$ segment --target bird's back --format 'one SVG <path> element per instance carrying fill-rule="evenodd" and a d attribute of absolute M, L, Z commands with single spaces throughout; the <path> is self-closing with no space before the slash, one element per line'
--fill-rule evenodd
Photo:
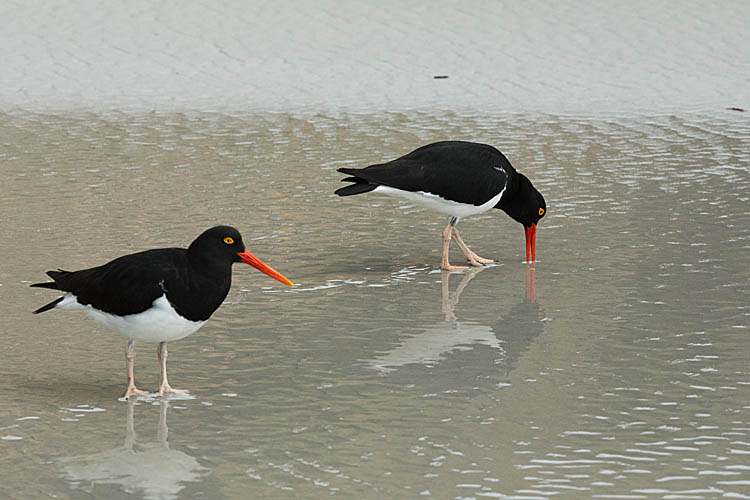
<path fill-rule="evenodd" d="M 356 194 L 374 189 L 380 185 L 413 192 L 427 192 L 455 202 L 479 205 L 484 204 L 495 196 L 505 187 L 509 177 L 515 174 L 515 170 L 504 155 L 497 149 L 489 145 L 460 141 L 443 141 L 421 147 L 408 154 L 387 163 L 372 165 L 362 169 L 342 168 L 338 170 L 353 177 L 346 179 L 356 184 L 339 189 L 336 193 L 341 195 Z"/>
<path fill-rule="evenodd" d="M 169 248 L 163 249 L 149 250 L 123 256 L 101 266 L 72 272 L 61 270 L 46 272 L 55 281 L 44 283 L 39 283 L 32 286 L 49 288 L 72 293 L 80 305 L 89 305 L 103 312 L 121 316 L 140 313 L 150 308 L 155 300 L 165 294 L 168 285 L 185 278 L 187 267 L 187 254 L 185 249 Z"/>

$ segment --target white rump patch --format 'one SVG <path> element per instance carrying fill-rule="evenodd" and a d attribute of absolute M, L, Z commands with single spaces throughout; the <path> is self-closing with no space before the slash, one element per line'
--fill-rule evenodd
<path fill-rule="evenodd" d="M 116 330 L 118 334 L 130 340 L 152 342 L 167 342 L 183 338 L 195 332 L 203 325 L 206 321 L 189 321 L 178 314 L 166 298 L 166 295 L 162 295 L 153 302 L 152 307 L 141 313 L 119 316 L 100 311 L 89 305 L 83 305 L 78 302 L 76 296 L 68 292 L 56 307 L 63 309 L 82 309 L 91 317 L 98 322 Z"/>
<path fill-rule="evenodd" d="M 388 195 L 402 198 L 421 206 L 447 215 L 459 218 L 482 213 L 494 207 L 498 202 L 502 196 L 507 186 L 507 182 L 502 190 L 494 197 L 483 204 L 478 206 L 467 203 L 461 203 L 443 198 L 438 195 L 422 191 L 415 192 L 403 190 L 383 185 L 376 187 L 373 191 Z"/>

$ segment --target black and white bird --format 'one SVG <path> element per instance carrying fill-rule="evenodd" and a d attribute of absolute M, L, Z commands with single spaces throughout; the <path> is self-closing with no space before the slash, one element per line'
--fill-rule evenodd
<path fill-rule="evenodd" d="M 186 337 L 199 329 L 222 303 L 230 290 L 233 263 L 244 262 L 286 285 L 293 286 L 291 281 L 265 264 L 246 249 L 239 231 L 230 226 L 218 226 L 207 230 L 195 239 L 187 249 L 179 248 L 153 249 L 123 256 L 101 266 L 72 272 L 60 270 L 46 272 L 54 281 L 30 285 L 68 292 L 33 312 L 40 313 L 54 308 L 83 310 L 96 320 L 114 329 L 127 340 L 126 354 L 128 386 L 124 397 L 148 396 L 147 392 L 137 389 L 134 382 L 133 369 L 136 341 L 159 342 L 157 352 L 161 370 L 159 395 L 188 393 L 172 388 L 168 382 L 166 365 L 167 353 L 166 343 Z"/>
<path fill-rule="evenodd" d="M 448 257 L 450 241 L 455 240 L 468 262 L 475 266 L 491 263 L 490 259 L 481 258 L 468 247 L 455 227 L 460 218 L 481 213 L 494 208 L 502 209 L 512 218 L 524 226 L 526 239 L 526 261 L 535 261 L 536 226 L 546 212 L 546 204 L 543 197 L 526 176 L 517 172 L 504 155 L 491 145 L 460 141 L 444 141 L 423 146 L 401 157 L 386 163 L 372 165 L 365 168 L 341 168 L 337 170 L 350 176 L 341 180 L 354 183 L 334 191 L 340 196 L 356 195 L 370 191 L 403 198 L 411 202 L 448 215 L 449 223 L 443 232 L 441 269 L 456 271 L 465 267 L 450 265 Z"/>

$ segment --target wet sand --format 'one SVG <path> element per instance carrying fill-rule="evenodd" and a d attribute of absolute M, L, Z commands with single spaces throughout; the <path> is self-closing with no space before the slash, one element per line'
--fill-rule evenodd
<path fill-rule="evenodd" d="M 670 113 L 677 111 L 717 112 L 731 106 L 750 108 L 747 20 L 750 16 L 750 4 L 742 1 L 709 1 L 674 4 L 647 1 L 621 2 L 595 0 L 547 2 L 379 2 L 329 0 L 273 3 L 229 1 L 162 2 L 134 1 L 103 6 L 94 0 L 79 0 L 54 4 L 33 0 L 6 4 L 4 18 L 9 20 L 0 37 L 4 48 L 0 109 L 64 110 L 68 109 L 162 111 L 200 110 L 204 111 L 353 112 L 434 110 L 504 113 L 578 113 L 601 115 L 639 111 Z"/>

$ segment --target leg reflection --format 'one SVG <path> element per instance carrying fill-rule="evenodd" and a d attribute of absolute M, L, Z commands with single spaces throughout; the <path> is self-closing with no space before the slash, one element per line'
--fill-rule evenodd
<path fill-rule="evenodd" d="M 444 313 L 446 322 L 455 322 L 456 318 L 454 311 L 460 299 L 461 294 L 471 280 L 478 274 L 487 268 L 482 266 L 469 268 L 462 276 L 461 281 L 453 293 L 450 292 L 449 283 L 451 272 L 445 270 L 441 271 L 442 305 L 442 312 Z"/>

